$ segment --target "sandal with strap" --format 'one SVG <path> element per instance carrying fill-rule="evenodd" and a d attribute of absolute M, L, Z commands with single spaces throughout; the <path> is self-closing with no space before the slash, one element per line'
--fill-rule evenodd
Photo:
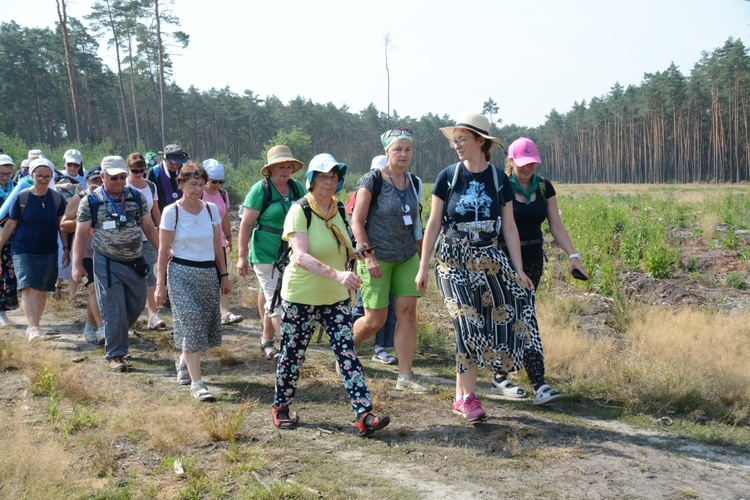
<path fill-rule="evenodd" d="M 355 424 L 358 430 L 358 437 L 367 437 L 376 431 L 385 428 L 390 422 L 389 416 L 377 417 L 369 411 L 367 411 L 359 416 Z"/>
<path fill-rule="evenodd" d="M 287 406 L 276 407 L 274 406 L 271 413 L 274 426 L 280 429 L 285 430 L 290 430 L 294 428 L 294 423 L 291 419 L 289 415 L 289 407 Z"/>
<path fill-rule="evenodd" d="M 397 359 L 393 356 L 388 353 L 384 348 L 380 347 L 380 348 L 374 350 L 374 355 L 372 356 L 372 360 L 380 362 L 384 364 L 393 365 L 397 363 Z"/>
<path fill-rule="evenodd" d="M 99 344 L 99 339 L 95 330 L 89 330 L 84 333 L 85 340 L 90 343 L 95 344 Z"/>

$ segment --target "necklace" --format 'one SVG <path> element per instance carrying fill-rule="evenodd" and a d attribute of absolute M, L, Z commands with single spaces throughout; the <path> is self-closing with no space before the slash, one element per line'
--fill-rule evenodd
<path fill-rule="evenodd" d="M 38 195 L 39 194 L 34 193 L 37 198 L 39 199 L 43 209 L 44 207 L 45 209 L 45 203 L 47 198 L 48 192 L 45 192 L 45 194 L 43 197 Z"/>
<path fill-rule="evenodd" d="M 402 183 L 397 185 L 393 179 L 390 172 L 390 168 L 387 168 L 387 172 L 389 179 L 394 186 L 395 187 L 400 191 L 404 191 L 406 187 L 406 173 L 404 173 L 403 179 Z"/>

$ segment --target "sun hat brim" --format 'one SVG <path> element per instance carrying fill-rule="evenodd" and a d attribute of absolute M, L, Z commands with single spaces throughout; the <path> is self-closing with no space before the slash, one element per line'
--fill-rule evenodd
<path fill-rule="evenodd" d="M 469 124 L 463 123 L 457 123 L 455 126 L 445 127 L 439 129 L 448 140 L 453 140 L 453 134 L 456 129 L 464 129 L 469 130 L 490 141 L 492 145 L 490 149 L 491 151 L 501 146 L 501 139 L 491 136 L 487 133 Z"/>
<path fill-rule="evenodd" d="M 265 177 L 271 177 L 271 167 L 278 164 L 288 162 L 293 164 L 292 170 L 292 174 L 296 173 L 304 167 L 304 163 L 296 159 L 291 156 L 278 156 L 268 163 L 261 168 L 261 174 Z"/>

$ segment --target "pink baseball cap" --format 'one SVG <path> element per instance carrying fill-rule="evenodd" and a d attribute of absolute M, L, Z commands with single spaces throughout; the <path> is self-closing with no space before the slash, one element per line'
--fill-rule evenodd
<path fill-rule="evenodd" d="M 508 149 L 508 157 L 514 160 L 517 166 L 523 166 L 532 163 L 542 163 L 542 162 L 539 156 L 537 147 L 532 140 L 521 136 L 520 138 L 511 143 Z"/>

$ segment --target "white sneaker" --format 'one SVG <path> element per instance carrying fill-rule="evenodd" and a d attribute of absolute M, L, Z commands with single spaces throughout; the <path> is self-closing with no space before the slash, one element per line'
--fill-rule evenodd
<path fill-rule="evenodd" d="M 148 329 L 153 330 L 162 330 L 166 328 L 166 323 L 155 313 L 149 317 L 148 324 Z"/>
<path fill-rule="evenodd" d="M 200 381 L 192 385 L 190 389 L 192 395 L 195 400 L 202 402 L 213 402 L 216 400 L 215 398 L 208 389 L 204 381 Z"/>
<path fill-rule="evenodd" d="M 30 327 L 26 330 L 29 344 L 35 344 L 43 340 L 42 336 L 39 331 L 37 327 Z"/>
<path fill-rule="evenodd" d="M 429 391 L 429 389 L 417 381 L 416 377 L 412 376 L 404 379 L 402 378 L 397 378 L 397 381 L 395 389 L 401 391 L 412 393 L 425 393 Z"/>
<path fill-rule="evenodd" d="M 5 311 L 0 311 L 0 326 L 7 326 L 12 325 L 12 322 L 8 319 Z"/>
<path fill-rule="evenodd" d="M 549 385 L 545 384 L 538 388 L 535 392 L 535 397 L 533 403 L 536 405 L 541 405 L 556 401 L 565 397 L 564 394 L 552 389 Z"/>
<path fill-rule="evenodd" d="M 244 317 L 240 315 L 236 315 L 230 312 L 226 313 L 221 319 L 221 324 L 224 325 L 229 325 L 239 323 L 243 321 Z"/>

